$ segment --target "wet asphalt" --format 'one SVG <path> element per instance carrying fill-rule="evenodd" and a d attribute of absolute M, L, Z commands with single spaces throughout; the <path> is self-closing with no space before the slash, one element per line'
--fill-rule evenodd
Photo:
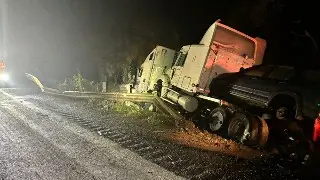
<path fill-rule="evenodd" d="M 55 97 L 41 93 L 32 89 L 0 89 L 0 96 L 0 141 L 1 145 L 0 154 L 0 178 L 5 179 L 184 179 L 307 179 L 320 177 L 312 172 L 297 174 L 287 169 L 279 166 L 277 157 L 271 156 L 260 157 L 249 160 L 228 156 L 220 152 L 210 152 L 177 144 L 160 138 L 152 133 L 149 126 L 145 123 L 141 123 L 142 119 L 136 119 L 112 112 L 103 112 L 89 105 L 87 101 Z"/>

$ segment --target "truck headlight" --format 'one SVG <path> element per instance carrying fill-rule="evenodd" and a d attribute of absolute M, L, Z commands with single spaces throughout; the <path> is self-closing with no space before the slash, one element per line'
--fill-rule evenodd
<path fill-rule="evenodd" d="M 5 73 L 2 73 L 0 76 L 0 80 L 3 81 L 7 82 L 7 80 L 8 82 L 10 78 L 9 74 Z"/>

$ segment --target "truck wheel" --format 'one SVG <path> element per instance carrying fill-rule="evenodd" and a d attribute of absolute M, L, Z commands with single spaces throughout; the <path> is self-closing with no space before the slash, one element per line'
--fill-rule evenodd
<path fill-rule="evenodd" d="M 260 140 L 259 135 L 259 128 L 260 124 L 259 119 L 255 118 L 250 115 L 243 113 L 236 113 L 232 119 L 230 121 L 228 128 L 228 135 L 229 137 L 238 141 L 243 144 L 248 145 L 259 145 Z"/>
<path fill-rule="evenodd" d="M 289 110 L 288 108 L 284 106 L 279 106 L 281 107 L 277 107 L 275 110 L 275 117 L 280 120 L 282 120 L 288 118 Z"/>
<path fill-rule="evenodd" d="M 208 118 L 207 119 L 208 130 L 214 132 L 220 130 L 223 126 L 227 126 L 227 112 L 225 108 L 221 107 L 217 107 L 210 113 Z"/>
<path fill-rule="evenodd" d="M 285 96 L 281 96 L 279 97 L 274 99 L 272 103 L 271 102 L 271 107 L 275 118 L 279 120 L 281 120 L 290 119 L 294 117 L 294 114 L 296 103 L 294 99 L 290 97 Z"/>

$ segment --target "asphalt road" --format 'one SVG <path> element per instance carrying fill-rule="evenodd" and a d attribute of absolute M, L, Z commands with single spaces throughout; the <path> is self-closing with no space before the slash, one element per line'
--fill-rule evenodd
<path fill-rule="evenodd" d="M 291 172 L 278 166 L 273 157 L 266 157 L 248 160 L 241 159 L 216 152 L 210 152 L 184 146 L 158 139 L 147 133 L 148 127 L 141 124 L 139 120 L 121 116 L 111 112 L 107 113 L 102 113 L 95 108 L 89 106 L 87 102 L 83 101 L 55 97 L 40 93 L 32 89 L 0 89 L 0 179 L 184 179 L 235 179 L 239 180 L 258 179 L 298 179 Z M 318 178 L 310 174 L 304 174 L 303 177 L 314 178 Z"/>
<path fill-rule="evenodd" d="M 33 95 L 32 91 L 20 89 L 0 89 L 0 179 L 83 179 L 87 180 L 92 179 L 182 179 L 182 178 L 167 170 L 143 158 L 137 154 L 127 149 L 108 139 L 91 132 L 75 123 L 64 120 L 67 119 L 56 112 L 38 104 L 33 103 L 30 99 L 39 99 L 38 95 Z"/>

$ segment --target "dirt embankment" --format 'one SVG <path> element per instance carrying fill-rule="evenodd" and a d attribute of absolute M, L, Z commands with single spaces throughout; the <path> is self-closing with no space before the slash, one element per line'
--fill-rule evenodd
<path fill-rule="evenodd" d="M 159 114 L 155 112 L 154 113 L 140 109 L 137 105 L 125 103 L 121 104 L 113 102 L 107 101 L 102 102 L 90 101 L 91 105 L 97 106 L 100 110 L 105 111 L 115 111 L 125 116 L 137 117 L 139 118 L 134 118 L 139 127 L 144 127 L 144 129 L 148 129 L 148 133 L 156 134 L 159 138 L 163 138 L 179 144 L 208 151 L 221 152 L 228 155 L 235 156 L 243 158 L 251 158 L 264 155 L 264 153 L 256 149 L 241 145 L 231 140 L 223 138 L 215 134 L 210 133 L 199 130 L 191 121 L 185 120 L 183 122 L 179 127 L 175 127 L 175 122 L 169 117 L 165 115 Z"/>

